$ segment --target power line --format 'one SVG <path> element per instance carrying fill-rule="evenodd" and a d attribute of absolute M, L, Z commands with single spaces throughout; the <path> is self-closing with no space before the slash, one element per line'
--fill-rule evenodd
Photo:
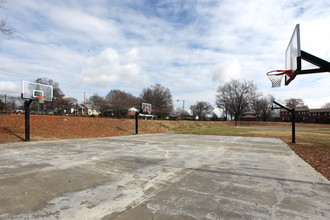
<path fill-rule="evenodd" d="M 0 90 L 0 93 L 7 93 L 18 94 L 22 94 L 19 92 L 17 92 L 5 90 Z"/>
<path fill-rule="evenodd" d="M 0 72 L 4 72 L 2 73 L 0 73 L 0 75 L 4 75 L 7 76 L 5 75 L 10 76 L 14 76 L 11 74 L 13 74 L 20 77 L 23 76 L 34 77 L 32 74 L 22 73 L 11 71 L 5 70 L 1 70 L 0 68 Z M 2 74 L 5 73 L 7 74 Z"/>

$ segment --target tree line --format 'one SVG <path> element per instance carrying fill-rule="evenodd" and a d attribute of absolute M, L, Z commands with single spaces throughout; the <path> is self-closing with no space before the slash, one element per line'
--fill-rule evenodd
<path fill-rule="evenodd" d="M 100 111 L 103 116 L 120 117 L 127 117 L 127 110 L 133 106 L 137 109 L 141 109 L 141 103 L 143 102 L 152 104 L 152 114 L 161 119 L 168 117 L 173 110 L 173 102 L 170 89 L 158 84 L 153 85 L 147 88 L 144 88 L 139 96 L 135 96 L 130 93 L 117 89 L 110 90 L 106 96 L 101 96 L 96 93 L 80 104 L 76 98 L 66 98 L 58 83 L 51 79 L 43 78 L 38 78 L 34 81 L 37 83 L 49 85 L 53 86 L 53 100 L 50 102 L 38 103 L 40 102 L 32 102 L 30 107 L 33 112 L 43 113 L 47 114 L 51 112 L 57 114 L 72 113 L 76 114 L 78 112 L 72 112 L 71 110 L 77 111 L 79 105 L 84 108 L 87 106 Z M 24 105 L 23 101 L 20 97 L 6 96 L 0 97 L 0 111 L 14 112 L 18 109 L 22 110 Z"/>
<path fill-rule="evenodd" d="M 124 91 L 116 89 L 110 90 L 105 97 L 95 94 L 88 99 L 87 102 L 89 104 L 100 109 L 104 116 L 125 117 L 127 116 L 127 110 L 132 107 L 139 109 L 141 108 L 141 102 L 150 103 L 152 106 L 152 114 L 161 119 L 166 119 L 173 110 L 173 101 L 171 93 L 169 89 L 159 84 L 155 84 L 147 88 L 144 88 L 141 93 L 138 97 Z"/>
<path fill-rule="evenodd" d="M 92 95 L 83 102 L 79 104 L 77 99 L 73 98 L 66 98 L 58 83 L 51 79 L 43 78 L 37 78 L 34 82 L 53 86 L 53 101 L 43 103 L 33 102 L 30 110 L 41 113 L 46 113 L 54 112 L 55 114 L 72 113 L 77 114 L 77 105 L 85 107 L 87 105 L 94 109 L 100 110 L 102 116 L 111 117 L 127 117 L 127 113 L 128 109 L 134 107 L 140 110 L 142 101 L 152 104 L 152 114 L 159 119 L 171 118 L 206 120 L 218 120 L 218 116 L 213 112 L 214 108 L 211 104 L 205 101 L 198 101 L 194 104 L 190 106 L 190 113 L 182 108 L 178 108 L 174 109 L 172 95 L 170 89 L 158 84 L 143 89 L 139 96 L 135 96 L 130 93 L 117 89 L 112 89 L 104 97 L 97 94 Z M 264 96 L 257 88 L 253 82 L 233 80 L 218 87 L 216 92 L 216 107 L 222 110 L 222 120 L 233 120 L 238 121 L 244 112 L 250 111 L 254 111 L 259 121 L 267 121 L 275 118 L 276 111 L 272 111 L 267 107 L 271 106 L 274 99 L 272 95 Z M 5 111 L 12 112 L 18 109 L 23 109 L 23 100 L 18 97 L 6 96 L 6 106 L 3 97 L 0 96 L 0 111 Z M 307 107 L 302 99 L 298 98 L 291 98 L 284 101 L 285 105 L 290 108 Z M 322 108 L 330 108 L 330 103 L 326 103 Z M 74 112 L 70 111 L 74 108 Z"/>

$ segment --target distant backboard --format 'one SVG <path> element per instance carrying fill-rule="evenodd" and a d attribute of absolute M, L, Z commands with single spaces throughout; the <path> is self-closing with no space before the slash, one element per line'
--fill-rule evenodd
<path fill-rule="evenodd" d="M 52 101 L 53 95 L 53 88 L 52 86 L 38 83 L 26 81 L 22 80 L 22 90 L 21 97 L 24 99 L 36 99 L 41 96 L 45 96 L 45 101 Z"/>
<path fill-rule="evenodd" d="M 287 75 L 285 75 L 285 85 L 288 85 L 296 76 L 300 71 L 301 73 L 301 56 L 300 37 L 300 28 L 299 24 L 297 24 L 292 35 L 286 50 L 285 55 L 285 61 L 286 63 L 285 70 L 290 70 L 291 72 L 291 78 Z"/>
<path fill-rule="evenodd" d="M 150 103 L 142 103 L 142 113 L 145 114 L 151 114 L 152 106 Z"/>

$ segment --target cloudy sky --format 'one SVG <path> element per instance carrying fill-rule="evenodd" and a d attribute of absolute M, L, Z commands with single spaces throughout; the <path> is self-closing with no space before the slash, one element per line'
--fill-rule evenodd
<path fill-rule="evenodd" d="M 182 100 L 185 100 L 185 109 L 199 101 L 207 101 L 215 107 L 216 88 L 233 79 L 253 81 L 264 95 L 271 94 L 278 100 L 290 98 L 302 98 L 310 108 L 318 108 L 330 101 L 330 73 L 324 73 L 298 76 L 290 85 L 275 89 L 271 89 L 271 84 L 266 75 L 267 71 L 285 68 L 285 51 L 296 24 L 300 24 L 302 50 L 329 61 L 330 57 L 330 0 L 324 0 L 174 0 L 101 0 L 95 1 L 79 0 L 8 0 L 6 8 L 0 10 L 0 19 L 7 17 L 7 24 L 16 30 L 13 39 L 0 39 L 0 94 L 19 95 L 21 80 L 33 81 L 39 77 L 46 77 L 59 83 L 60 87 L 67 97 L 73 97 L 83 102 L 85 92 L 87 98 L 95 93 L 104 96 L 112 89 L 119 89 L 137 96 L 141 93 L 142 89 L 158 83 L 170 89 L 176 107 L 182 106 Z"/>

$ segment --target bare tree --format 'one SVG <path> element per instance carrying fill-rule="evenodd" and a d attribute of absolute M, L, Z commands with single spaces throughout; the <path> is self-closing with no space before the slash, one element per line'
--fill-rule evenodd
<path fill-rule="evenodd" d="M 0 31 L 1 35 L 7 38 L 9 38 L 13 35 L 14 31 L 12 28 L 8 27 L 7 22 L 7 18 L 3 18 L 5 19 L 0 20 Z M 8 3 L 7 2 L 6 0 L 0 0 L 0 8 L 5 8 L 4 4 Z"/>
<path fill-rule="evenodd" d="M 169 89 L 164 87 L 159 84 L 155 84 L 148 88 L 144 88 L 141 93 L 140 96 L 141 100 L 148 103 L 152 104 L 152 108 L 153 114 L 156 114 L 158 118 L 163 118 L 163 119 L 169 115 L 173 110 L 173 102 L 171 93 Z"/>
<path fill-rule="evenodd" d="M 330 110 L 330 102 L 325 104 L 321 107 L 326 109 L 329 108 Z"/>
<path fill-rule="evenodd" d="M 262 98 L 257 97 L 253 98 L 251 104 L 251 110 L 255 111 L 259 121 L 267 121 L 274 118 L 275 111 L 273 111 L 270 109 L 267 108 L 271 106 L 272 106 L 272 102 L 274 99 L 274 97 L 270 95 L 267 97 L 260 97 Z"/>
<path fill-rule="evenodd" d="M 217 93 L 216 102 L 217 106 L 230 114 L 234 116 L 235 122 L 235 127 L 237 124 L 237 122 L 241 116 L 244 110 L 249 109 L 251 103 L 249 102 L 257 95 L 256 91 L 257 91 L 256 87 L 253 82 L 247 82 L 245 81 L 241 82 L 238 80 L 233 80 L 223 86 L 218 86 Z"/>
<path fill-rule="evenodd" d="M 179 107 L 175 108 L 171 114 L 173 116 L 177 118 L 182 120 L 186 119 L 190 116 L 188 111 L 184 110 L 183 109 L 182 107 Z"/>
<path fill-rule="evenodd" d="M 79 101 L 75 98 L 69 97 L 68 98 L 64 98 L 63 101 L 63 107 L 66 111 L 67 113 L 71 113 L 71 109 L 77 108 L 76 107 L 76 106 L 78 102 Z"/>
<path fill-rule="evenodd" d="M 127 114 L 127 110 L 132 107 L 139 107 L 140 105 L 140 100 L 136 97 L 131 94 L 124 91 L 118 90 L 111 90 L 107 95 L 105 99 L 106 103 L 110 106 L 112 114 L 113 112 L 116 117 L 125 117 Z"/>
<path fill-rule="evenodd" d="M 228 117 L 233 115 L 232 111 L 231 111 L 229 103 L 225 102 L 220 101 L 222 100 L 217 99 L 216 102 L 217 107 L 218 107 L 223 110 L 222 115 L 223 118 L 226 122 L 228 119 Z"/>
<path fill-rule="evenodd" d="M 14 111 L 18 108 L 17 101 L 20 99 L 17 97 L 11 96 L 7 96 L 6 111 L 11 112 L 16 112 Z"/>
<path fill-rule="evenodd" d="M 93 106 L 93 108 L 99 109 L 100 110 L 102 114 L 109 108 L 110 104 L 107 102 L 106 97 L 103 97 L 99 95 L 96 92 L 94 95 L 89 98 L 87 102 Z"/>
<path fill-rule="evenodd" d="M 196 101 L 198 102 L 194 105 L 191 105 L 190 108 L 193 113 L 193 117 L 198 116 L 199 120 L 205 120 L 207 115 L 211 115 L 213 110 L 214 109 L 210 103 L 203 101 Z"/>
<path fill-rule="evenodd" d="M 308 108 L 308 107 L 301 98 L 290 98 L 288 99 L 287 99 L 284 101 L 286 106 L 289 108 L 299 108 L 297 107 L 302 108 Z"/>
<path fill-rule="evenodd" d="M 66 104 L 64 100 L 65 95 L 60 88 L 58 83 L 52 80 L 53 79 L 41 78 L 37 78 L 37 79 L 35 82 L 42 84 L 50 85 L 53 86 L 53 100 L 50 102 L 46 102 L 42 104 L 42 109 L 46 108 L 46 112 L 51 109 L 55 111 L 55 110 L 59 111 L 66 108 Z M 36 104 L 32 103 L 32 107 L 33 106 L 36 105 Z"/>

